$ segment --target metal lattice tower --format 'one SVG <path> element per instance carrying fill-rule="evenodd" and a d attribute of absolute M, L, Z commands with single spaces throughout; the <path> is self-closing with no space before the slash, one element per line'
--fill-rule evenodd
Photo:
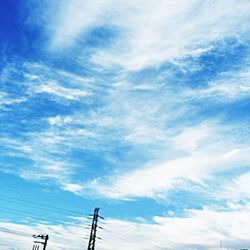
<path fill-rule="evenodd" d="M 96 238 L 97 238 L 101 239 L 96 235 L 98 226 L 98 220 L 99 218 L 103 219 L 104 218 L 98 215 L 100 208 L 95 208 L 92 220 L 91 232 L 90 233 L 89 241 L 87 250 L 95 250 L 95 246 Z"/>

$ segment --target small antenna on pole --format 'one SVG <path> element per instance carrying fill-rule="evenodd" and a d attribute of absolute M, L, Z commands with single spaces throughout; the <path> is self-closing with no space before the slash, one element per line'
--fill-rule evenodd
<path fill-rule="evenodd" d="M 50 237 L 46 234 L 41 234 L 37 235 L 33 235 L 34 239 L 35 237 L 34 244 L 32 250 L 39 250 L 39 246 L 42 245 L 43 245 L 43 250 L 46 250 L 47 242 L 49 238 Z"/>

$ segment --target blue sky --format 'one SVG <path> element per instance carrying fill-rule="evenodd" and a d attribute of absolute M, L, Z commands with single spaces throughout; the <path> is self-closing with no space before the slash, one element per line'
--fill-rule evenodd
<path fill-rule="evenodd" d="M 200 1 L 196 0 L 174 1 L 162 0 L 156 1 L 84 0 L 37 1 L 31 0 L 2 0 L 0 4 L 0 51 L 1 55 L 0 70 L 0 235 L 4 240 L 0 245 L 0 249 L 26 249 L 32 245 L 31 234 L 43 232 L 51 234 L 48 247 L 55 249 L 82 249 L 88 242 L 83 237 L 88 233 L 86 216 L 99 206 L 105 219 L 103 232 L 99 232 L 104 241 L 98 243 L 98 249 L 140 250 L 155 249 L 220 249 L 220 241 L 229 249 L 250 248 L 249 234 L 250 198 L 250 130 L 250 43 L 250 2 L 243 0 Z"/>

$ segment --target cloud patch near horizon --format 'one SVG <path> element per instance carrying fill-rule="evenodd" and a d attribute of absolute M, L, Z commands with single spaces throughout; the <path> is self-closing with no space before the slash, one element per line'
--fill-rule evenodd
<path fill-rule="evenodd" d="M 154 216 L 152 223 L 123 220 L 109 217 L 105 219 L 104 230 L 98 232 L 98 236 L 103 238 L 101 242 L 97 241 L 98 249 L 105 250 L 115 248 L 121 250 L 127 249 L 136 250 L 150 250 L 159 249 L 159 247 L 171 249 L 181 248 L 190 249 L 203 249 L 209 250 L 220 249 L 220 242 L 222 242 L 223 246 L 232 249 L 239 249 L 249 246 L 248 229 L 250 225 L 248 219 L 250 215 L 249 203 L 244 205 L 224 208 L 220 207 L 205 207 L 201 210 L 190 209 L 185 211 L 185 215 L 182 217 Z M 20 249 L 25 249 L 32 246 L 32 235 L 35 233 L 45 233 L 49 234 L 50 238 L 48 242 L 48 246 L 56 250 L 67 250 L 69 245 L 73 249 L 78 249 L 87 245 L 87 240 L 83 236 L 84 232 L 85 223 L 61 224 L 56 225 L 50 224 L 38 224 L 28 225 L 23 223 L 19 224 L 1 221 L 0 224 L 0 237 L 5 239 L 4 243 L 6 244 L 4 250 L 13 249 L 18 239 Z M 19 236 L 14 234 L 3 232 L 2 228 L 6 228 L 11 231 L 21 232 L 27 236 Z"/>

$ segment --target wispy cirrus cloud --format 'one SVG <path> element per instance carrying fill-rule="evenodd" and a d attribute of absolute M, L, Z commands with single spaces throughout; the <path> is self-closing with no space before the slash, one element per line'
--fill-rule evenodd
<path fill-rule="evenodd" d="M 219 200 L 226 200 L 231 207 L 233 208 L 238 206 L 241 204 L 247 204 L 250 198 L 249 187 L 248 189 L 249 184 L 250 172 L 248 167 L 245 171 L 241 171 L 239 174 L 232 177 L 228 180 L 224 180 L 217 191 L 213 193 L 213 198 Z"/>
<path fill-rule="evenodd" d="M 227 72 L 222 72 L 222 74 L 218 76 L 218 78 L 208 83 L 208 86 L 199 88 L 195 90 L 188 89 L 186 93 L 186 97 L 195 98 L 213 99 L 219 102 L 233 102 L 239 99 L 248 98 L 250 93 L 250 79 L 249 68 L 248 64 L 243 66 L 243 68 L 237 71 Z"/>
<path fill-rule="evenodd" d="M 61 86 L 55 82 L 49 82 L 45 84 L 43 84 L 41 85 L 36 87 L 30 88 L 30 91 L 36 94 L 46 93 L 60 97 L 65 98 L 63 99 L 73 100 L 90 95 L 91 94 L 86 91 L 85 91 L 77 89 L 73 89 L 65 88 Z"/>
<path fill-rule="evenodd" d="M 201 183 L 218 172 L 223 172 L 227 168 L 233 168 L 232 161 L 238 167 L 246 159 L 248 144 L 241 141 L 241 132 L 235 133 L 240 124 L 231 127 L 224 123 L 220 116 L 209 122 L 204 121 L 200 123 L 197 114 L 203 110 L 203 104 L 193 110 L 194 103 L 204 99 L 208 100 L 211 104 L 219 102 L 231 102 L 237 100 L 244 99 L 248 92 L 246 91 L 237 92 L 237 99 L 233 98 L 227 91 L 223 91 L 223 99 L 218 99 L 222 94 L 221 90 L 216 87 L 224 85 L 228 89 L 238 78 L 239 86 L 248 84 L 248 74 L 241 71 L 234 75 L 234 79 L 223 78 L 223 84 L 218 84 L 222 79 L 211 81 L 209 85 L 201 88 L 194 89 L 186 87 L 174 89 L 160 83 L 153 86 L 142 84 L 134 85 L 130 82 L 116 82 L 107 87 L 105 91 L 106 95 L 100 95 L 98 86 L 91 80 L 62 71 L 55 70 L 55 72 L 41 65 L 29 65 L 33 70 L 33 74 L 26 73 L 27 82 L 27 97 L 32 98 L 38 94 L 46 95 L 53 100 L 56 95 L 62 98 L 58 103 L 69 100 L 74 101 L 77 105 L 76 109 L 71 105 L 71 111 L 65 115 L 43 116 L 39 118 L 44 128 L 40 131 L 26 133 L 26 143 L 13 139 L 6 143 L 17 152 L 10 154 L 25 157 L 34 163 L 34 167 L 16 170 L 23 178 L 44 180 L 49 179 L 56 181 L 62 188 L 68 189 L 66 185 L 77 185 L 77 189 L 70 187 L 71 191 L 81 195 L 87 195 L 94 190 L 106 197 L 122 199 L 138 197 L 161 197 L 171 189 L 185 187 L 185 182 L 194 182 Z M 82 152 L 105 152 L 105 147 L 110 149 L 103 156 L 112 166 L 112 171 L 104 178 L 100 175 L 87 182 L 83 179 L 75 177 L 80 165 L 85 165 L 84 159 L 82 163 L 74 162 L 72 155 L 80 147 Z M 135 166 L 132 161 L 127 163 L 131 166 L 131 171 L 125 173 L 122 167 L 118 167 L 120 160 L 113 153 L 117 144 L 137 150 L 140 148 L 140 156 L 143 160 Z M 77 86 L 76 93 L 90 89 L 92 94 L 87 97 L 91 105 L 82 100 L 72 89 L 65 84 L 65 76 L 67 81 L 72 81 L 71 86 Z M 58 81 L 55 86 L 54 91 L 43 91 L 42 86 L 49 81 Z M 98 95 L 101 99 L 102 105 L 92 108 Z M 231 152 L 235 152 L 228 160 L 224 159 Z M 192 117 L 192 121 L 182 119 L 186 116 Z M 146 154 L 151 154 L 147 161 L 143 159 Z M 91 112 L 85 112 L 86 108 L 90 108 Z M 45 70 L 45 74 L 41 74 L 41 69 Z M 30 90 L 35 87 L 38 92 Z"/>
<path fill-rule="evenodd" d="M 248 159 L 249 151 L 250 146 L 243 141 L 236 143 L 237 138 L 233 138 L 228 130 L 228 135 L 224 134 L 221 126 L 212 126 L 212 123 L 198 125 L 198 126 L 184 129 L 178 136 L 174 135 L 172 139 L 168 138 L 175 149 L 172 153 L 172 158 L 163 160 L 168 157 L 169 148 L 164 151 L 162 148 L 161 154 L 163 159 L 150 162 L 140 168 L 117 175 L 111 177 L 107 184 L 103 184 L 101 180 L 95 180 L 82 188 L 88 190 L 94 190 L 107 197 L 122 199 L 141 197 L 162 198 L 166 197 L 169 191 L 175 189 L 181 189 L 185 190 L 191 183 L 203 186 L 205 191 L 208 182 L 215 178 L 216 174 L 243 168 L 248 169 L 250 163 Z"/>
<path fill-rule="evenodd" d="M 48 31 L 52 31 L 50 47 L 54 49 L 72 47 L 87 40 L 92 31 L 97 28 L 108 27 L 106 31 L 104 41 L 114 32 L 119 33 L 109 42 L 113 45 L 103 47 L 93 43 L 95 50 L 91 53 L 90 60 L 100 66 L 105 68 L 111 68 L 117 65 L 132 71 L 152 66 L 156 67 L 167 61 L 173 61 L 190 56 L 197 56 L 213 47 L 213 43 L 231 37 L 237 37 L 248 30 L 249 8 L 249 4 L 244 1 L 221 1 L 209 1 L 205 2 L 195 1 L 174 1 L 165 1 L 151 2 L 138 1 L 135 3 L 126 3 L 119 1 L 100 1 L 95 3 L 78 1 L 70 2 L 65 1 L 60 7 L 56 18 L 49 18 Z M 74 16 L 77 22 L 73 22 L 72 16 Z"/>
<path fill-rule="evenodd" d="M 21 103 L 26 101 L 28 99 L 24 97 L 18 98 L 9 97 L 7 93 L 5 92 L 0 92 L 0 107 L 3 109 L 9 108 L 7 107 L 9 106 Z"/>

